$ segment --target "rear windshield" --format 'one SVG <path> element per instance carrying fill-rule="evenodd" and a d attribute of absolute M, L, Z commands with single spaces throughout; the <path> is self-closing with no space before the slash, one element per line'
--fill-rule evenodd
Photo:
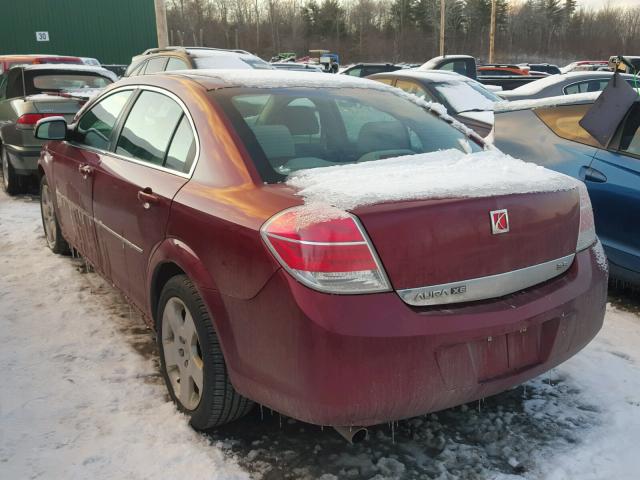
<path fill-rule="evenodd" d="M 231 88 L 217 91 L 212 94 L 228 115 L 265 182 L 274 183 L 282 180 L 289 174 L 298 170 L 364 162 L 453 148 L 467 152 L 480 151 L 482 147 L 426 109 L 394 93 L 362 88 L 321 89 L 301 88 L 271 89 L 247 89 Z"/>
<path fill-rule="evenodd" d="M 213 55 L 201 56 L 193 58 L 197 69 L 273 69 L 273 67 L 268 63 L 257 57 L 251 55 L 231 54 L 215 54 Z"/>
<path fill-rule="evenodd" d="M 79 90 L 89 88 L 103 88 L 112 83 L 111 80 L 101 76 L 82 73 L 71 73 L 62 71 L 50 74 L 41 74 L 33 77 L 32 81 L 33 93 L 37 93 L 49 91 L 68 91 Z"/>

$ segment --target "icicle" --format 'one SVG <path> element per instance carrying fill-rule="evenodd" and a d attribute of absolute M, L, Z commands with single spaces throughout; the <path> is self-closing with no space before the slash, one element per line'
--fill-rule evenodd
<path fill-rule="evenodd" d="M 392 421 L 391 424 L 392 443 L 393 444 L 395 444 L 395 422 Z"/>
<path fill-rule="evenodd" d="M 478 403 L 478 413 L 482 412 L 481 411 L 481 401 L 479 398 Z"/>
<path fill-rule="evenodd" d="M 279 428 L 282 429 L 282 417 L 280 413 L 278 413 L 279 417 Z"/>
<path fill-rule="evenodd" d="M 260 417 L 261 421 L 264 421 L 264 413 L 263 406 L 261 403 L 259 407 L 260 411 Z"/>

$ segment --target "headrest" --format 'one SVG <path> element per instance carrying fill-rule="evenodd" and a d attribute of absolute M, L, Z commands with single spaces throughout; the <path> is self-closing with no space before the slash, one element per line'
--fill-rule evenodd
<path fill-rule="evenodd" d="M 291 134 L 294 135 L 311 135 L 319 133 L 319 123 L 316 114 L 316 109 L 309 106 L 288 106 L 280 111 L 276 118 L 270 122 L 273 123 L 282 124 L 288 127 Z"/>
<path fill-rule="evenodd" d="M 295 157 L 295 148 L 291 133 L 287 127 L 283 125 L 258 125 L 251 128 L 258 142 L 269 160 L 283 158 Z"/>
<path fill-rule="evenodd" d="M 403 149 L 410 149 L 410 143 L 408 133 L 405 127 L 399 121 L 380 121 L 366 123 L 362 126 L 358 136 L 358 147 L 360 151 L 367 152 L 380 150 Z"/>

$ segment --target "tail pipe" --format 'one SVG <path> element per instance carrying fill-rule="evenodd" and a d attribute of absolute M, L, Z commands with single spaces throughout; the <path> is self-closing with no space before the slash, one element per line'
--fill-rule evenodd
<path fill-rule="evenodd" d="M 334 426 L 333 428 L 345 439 L 352 444 L 358 443 L 366 439 L 368 432 L 366 428 L 357 426 Z"/>

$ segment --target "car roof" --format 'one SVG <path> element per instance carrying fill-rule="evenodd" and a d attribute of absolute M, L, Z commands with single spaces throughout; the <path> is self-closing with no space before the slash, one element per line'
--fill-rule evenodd
<path fill-rule="evenodd" d="M 268 69 L 263 70 L 249 69 L 236 69 L 232 70 L 218 69 L 199 69 L 165 72 L 149 75 L 128 77 L 119 81 L 118 85 L 148 84 L 153 85 L 169 84 L 175 81 L 187 79 L 197 83 L 207 90 L 213 90 L 236 87 L 257 88 L 298 88 L 363 88 L 384 90 L 392 87 L 367 79 L 345 75 L 330 75 L 322 72 Z"/>
<path fill-rule="evenodd" d="M 436 82 L 456 80 L 461 81 L 466 81 L 471 79 L 455 72 L 442 70 L 429 70 L 407 69 L 403 69 L 392 72 L 386 72 L 374 74 L 366 77 L 372 79 L 389 77 L 398 78 L 408 78 L 428 81 L 429 82 Z"/>
<path fill-rule="evenodd" d="M 3 60 L 25 59 L 48 58 L 55 58 L 76 59 L 80 60 L 80 57 L 74 56 L 65 55 L 45 54 L 8 54 L 6 55 L 0 55 L 0 59 Z"/>

